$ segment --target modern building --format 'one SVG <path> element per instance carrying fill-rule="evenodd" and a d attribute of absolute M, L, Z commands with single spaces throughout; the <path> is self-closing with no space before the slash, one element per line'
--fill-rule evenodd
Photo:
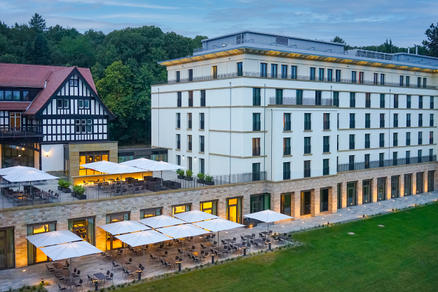
<path fill-rule="evenodd" d="M 0 167 L 7 167 L 17 165 L 31 166 L 50 172 L 64 174 L 70 177 L 85 175 L 85 170 L 80 170 L 79 164 L 101 160 L 108 160 L 117 161 L 117 142 L 108 141 L 108 120 L 113 116 L 99 98 L 90 70 L 86 68 L 14 64 L 0 63 L 0 134 L 1 150 Z"/>

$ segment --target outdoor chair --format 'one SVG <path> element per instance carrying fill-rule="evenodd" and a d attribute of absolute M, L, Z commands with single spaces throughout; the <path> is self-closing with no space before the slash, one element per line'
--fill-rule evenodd
<path fill-rule="evenodd" d="M 110 273 L 110 274 L 106 276 L 106 280 L 110 280 L 111 282 L 113 279 L 113 273 Z"/>
<path fill-rule="evenodd" d="M 82 287 L 83 281 L 84 280 L 80 279 L 79 280 L 76 284 L 75 282 L 75 287 Z"/>
<path fill-rule="evenodd" d="M 64 291 L 68 289 L 66 287 L 62 287 L 58 282 L 58 287 L 59 291 Z"/>

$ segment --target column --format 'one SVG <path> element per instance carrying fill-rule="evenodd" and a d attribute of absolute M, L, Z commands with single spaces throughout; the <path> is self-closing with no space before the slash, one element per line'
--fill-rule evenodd
<path fill-rule="evenodd" d="M 399 177 L 399 197 L 404 197 L 404 176 L 402 173 Z"/>
<path fill-rule="evenodd" d="M 428 171 L 424 171 L 423 174 L 423 189 L 424 193 L 428 192 L 429 191 L 428 184 Z"/>
<path fill-rule="evenodd" d="M 313 190 L 311 194 L 311 214 L 312 216 L 316 216 L 319 215 L 320 211 L 320 188 L 317 188 Z"/>
<path fill-rule="evenodd" d="M 387 176 L 386 179 L 386 200 L 390 200 L 391 198 L 391 176 Z"/>
<path fill-rule="evenodd" d="M 329 189 L 329 212 L 332 213 L 336 213 L 337 211 L 337 185 L 333 186 Z"/>
<path fill-rule="evenodd" d="M 220 198 L 222 199 L 218 199 L 217 212 L 218 216 L 222 218 L 226 219 L 226 199 L 224 198 Z"/>
<path fill-rule="evenodd" d="M 357 188 L 356 186 L 357 190 L 357 205 L 362 205 L 363 203 L 363 182 L 362 180 L 358 180 L 357 183 Z"/>
<path fill-rule="evenodd" d="M 377 202 L 377 178 L 372 178 L 372 187 L 371 185 L 372 193 L 372 202 Z"/>
<path fill-rule="evenodd" d="M 416 195 L 416 173 L 414 173 L 416 172 L 412 173 L 412 195 Z"/>
<path fill-rule="evenodd" d="M 271 195 L 271 203 L 270 201 L 271 210 L 275 211 L 276 212 L 280 212 L 281 198 L 281 193 L 277 192 L 272 192 Z"/>
<path fill-rule="evenodd" d="M 292 198 L 291 197 L 292 203 L 292 217 L 297 218 L 299 218 L 301 215 L 301 193 L 302 192 L 298 191 L 291 194 Z"/>
<path fill-rule="evenodd" d="M 342 188 L 341 186 L 342 194 L 342 208 L 346 208 L 347 204 L 347 182 L 342 182 Z"/>

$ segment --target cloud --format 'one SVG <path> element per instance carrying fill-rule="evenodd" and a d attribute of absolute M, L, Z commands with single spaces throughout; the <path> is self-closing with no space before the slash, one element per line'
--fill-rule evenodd
<path fill-rule="evenodd" d="M 151 4 L 141 3 L 131 2 L 127 2 L 123 0 L 122 1 L 100 0 L 57 0 L 61 2 L 74 3 L 79 3 L 84 4 L 99 5 L 124 7 L 139 8 L 160 9 L 178 9 L 178 7 L 170 6 L 164 6 Z"/>

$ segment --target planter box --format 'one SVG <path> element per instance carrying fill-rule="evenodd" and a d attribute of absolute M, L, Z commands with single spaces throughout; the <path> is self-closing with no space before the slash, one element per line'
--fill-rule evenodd
<path fill-rule="evenodd" d="M 200 184 L 205 184 L 206 183 L 205 180 L 197 179 L 197 182 Z"/>
<path fill-rule="evenodd" d="M 214 185 L 214 181 L 204 181 L 204 184 L 207 185 Z"/>
<path fill-rule="evenodd" d="M 66 188 L 64 187 L 58 186 L 58 190 L 63 192 L 66 193 L 71 193 L 71 189 L 70 188 Z"/>
<path fill-rule="evenodd" d="M 84 200 L 86 199 L 86 195 L 84 194 L 80 194 L 73 192 L 72 195 L 78 199 L 80 200 Z"/>
<path fill-rule="evenodd" d="M 193 177 L 184 177 L 184 180 L 189 181 L 193 181 Z"/>
<path fill-rule="evenodd" d="M 178 175 L 178 177 L 177 175 L 178 179 L 184 179 L 186 178 L 182 175 Z"/>

